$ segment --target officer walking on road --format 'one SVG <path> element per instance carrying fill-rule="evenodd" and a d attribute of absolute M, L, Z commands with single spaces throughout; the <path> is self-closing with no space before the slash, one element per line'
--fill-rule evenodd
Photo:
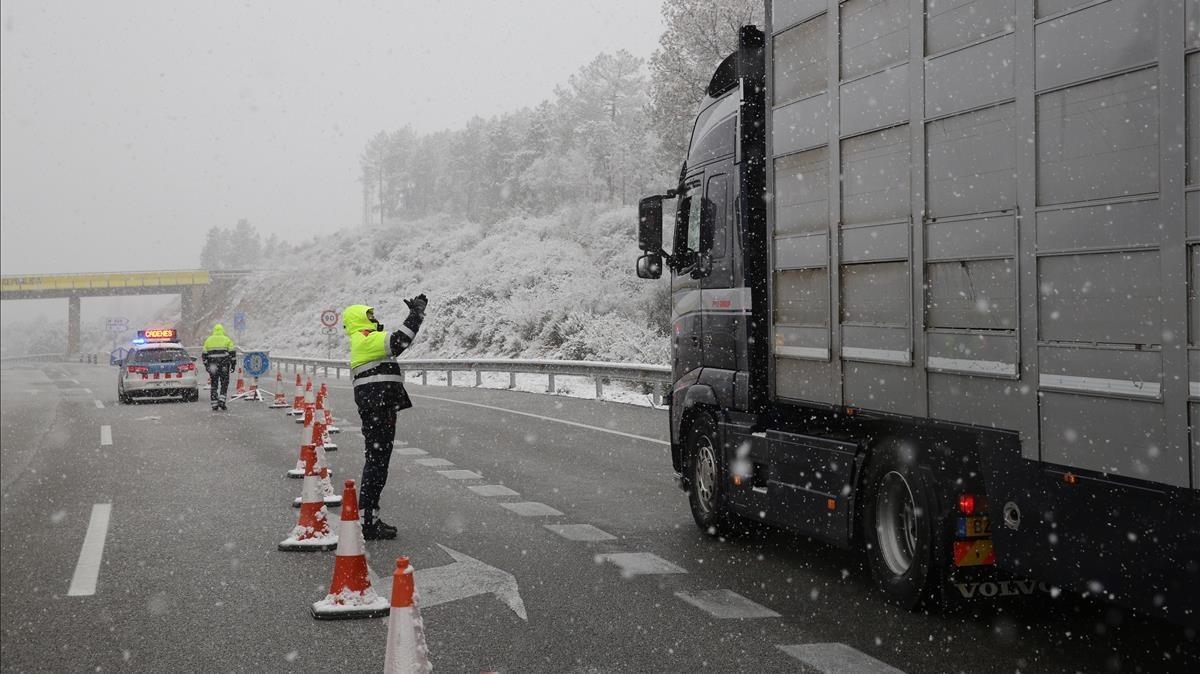
<path fill-rule="evenodd" d="M 226 336 L 222 324 L 215 324 L 212 333 L 205 340 L 203 346 L 203 363 L 210 375 L 210 398 L 212 411 L 226 410 L 227 393 L 231 371 L 236 361 L 236 349 L 232 340 Z"/>
<path fill-rule="evenodd" d="M 365 305 L 351 305 L 343 311 L 343 327 L 350 340 L 350 363 L 353 380 L 354 396 L 360 417 L 365 444 L 365 462 L 362 476 L 359 506 L 363 521 L 362 529 L 365 540 L 394 539 L 398 530 L 379 519 L 379 499 L 386 482 L 396 428 L 397 412 L 413 406 L 403 384 L 403 371 L 393 359 L 410 346 L 422 324 L 428 300 L 423 293 L 411 299 L 404 300 L 410 311 L 403 325 L 397 331 L 385 332 L 382 324 L 376 318 L 373 308 Z"/>

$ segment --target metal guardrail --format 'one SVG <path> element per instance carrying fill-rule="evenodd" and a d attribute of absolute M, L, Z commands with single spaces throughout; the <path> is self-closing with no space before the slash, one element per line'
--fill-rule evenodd
<path fill-rule="evenodd" d="M 25 362 L 55 362 L 62 361 L 67 359 L 67 354 L 61 353 L 55 353 L 53 354 L 32 354 L 17 356 L 8 356 L 0 357 L 0 362 L 10 363 Z"/>
<path fill-rule="evenodd" d="M 604 384 L 609 381 L 626 381 L 658 385 L 652 394 L 656 405 L 661 403 L 662 386 L 671 384 L 671 367 L 648 364 L 562 360 L 528 360 L 484 358 L 468 359 L 401 359 L 394 361 L 406 372 L 418 372 L 423 385 L 427 385 L 428 372 L 446 372 L 448 386 L 453 386 L 453 372 L 475 372 L 475 386 L 482 386 L 482 373 L 506 373 L 510 375 L 509 388 L 516 388 L 516 374 L 545 374 L 548 378 L 546 392 L 555 392 L 555 376 L 584 377 L 594 379 L 597 400 L 602 398 Z M 343 370 L 349 371 L 349 364 L 347 360 L 309 358 L 286 356 L 271 356 L 272 363 L 290 367 L 291 371 L 316 372 L 323 369 L 326 377 L 332 368 L 335 378 L 340 378 Z"/>

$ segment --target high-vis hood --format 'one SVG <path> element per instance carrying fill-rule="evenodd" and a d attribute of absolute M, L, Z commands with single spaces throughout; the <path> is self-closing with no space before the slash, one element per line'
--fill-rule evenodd
<path fill-rule="evenodd" d="M 215 324 L 211 335 L 206 338 L 203 345 L 203 350 L 206 352 L 214 350 L 234 350 L 234 344 L 230 338 L 225 335 L 224 329 L 221 324 Z"/>
<path fill-rule="evenodd" d="M 214 325 L 212 334 L 215 335 L 224 336 L 225 332 L 222 324 L 218 324 L 220 323 Z"/>
<path fill-rule="evenodd" d="M 349 336 L 364 330 L 375 331 L 376 329 L 375 323 L 367 318 L 367 313 L 373 310 L 373 307 L 358 304 L 346 307 L 343 312 L 343 326 L 345 333 Z"/>

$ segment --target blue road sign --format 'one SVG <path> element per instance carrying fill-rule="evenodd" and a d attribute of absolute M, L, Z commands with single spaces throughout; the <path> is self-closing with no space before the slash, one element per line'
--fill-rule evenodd
<path fill-rule="evenodd" d="M 266 352 L 255 351 L 246 353 L 243 360 L 243 366 L 247 374 L 253 377 L 258 377 L 265 373 L 269 370 L 270 361 Z"/>
<path fill-rule="evenodd" d="M 126 357 L 129 350 L 123 347 L 119 347 L 110 352 L 110 365 L 120 365 Z"/>
<path fill-rule="evenodd" d="M 235 331 L 241 332 L 246 329 L 246 318 L 245 313 L 241 311 L 237 311 L 234 315 L 233 326 Z"/>

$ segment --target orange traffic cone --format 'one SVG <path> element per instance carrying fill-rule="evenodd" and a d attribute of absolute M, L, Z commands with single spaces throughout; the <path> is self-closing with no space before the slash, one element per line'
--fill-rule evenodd
<path fill-rule="evenodd" d="M 243 371 L 241 367 L 238 367 L 236 384 L 235 395 L 242 396 L 247 393 L 243 376 Z"/>
<path fill-rule="evenodd" d="M 302 491 L 302 501 L 298 521 L 288 538 L 278 544 L 278 550 L 294 551 L 331 550 L 338 545 L 339 537 L 331 532 L 328 525 L 328 512 L 321 499 L 319 479 L 316 470 L 316 454 L 314 446 L 306 446 L 302 454 L 306 469 Z"/>
<path fill-rule="evenodd" d="M 303 413 L 304 393 L 303 383 L 300 373 L 296 373 L 296 388 L 291 410 L 288 412 L 293 415 L 300 415 Z"/>
<path fill-rule="evenodd" d="M 335 493 L 331 483 L 331 475 L 324 449 L 320 442 L 320 438 L 324 434 L 323 425 L 319 416 L 314 415 L 314 421 L 312 427 L 312 437 L 309 444 L 314 445 L 317 456 L 317 464 L 316 468 L 320 481 L 320 486 L 324 504 L 328 507 L 340 507 L 342 500 L 342 496 Z M 301 507 L 303 501 L 299 497 L 293 501 L 293 507 Z"/>
<path fill-rule="evenodd" d="M 282 389 L 283 382 L 281 369 L 277 368 L 276 385 L 276 389 L 273 401 L 269 407 L 273 409 L 284 408 L 289 407 Z"/>
<path fill-rule="evenodd" d="M 354 480 L 347 479 L 345 483 L 336 557 L 328 596 L 310 606 L 314 619 L 372 618 L 388 615 L 390 608 L 388 600 L 378 595 L 371 585 L 365 552 L 365 545 L 359 519 L 355 484 Z"/>
<path fill-rule="evenodd" d="M 323 382 L 321 389 L 321 393 L 325 394 L 324 404 L 326 424 L 326 430 L 328 434 L 340 433 L 341 429 L 335 425 L 332 410 L 329 401 L 327 387 Z"/>
<path fill-rule="evenodd" d="M 418 598 L 415 587 L 413 570 L 407 557 L 398 557 L 393 577 L 384 674 L 404 674 L 432 671 L 422 620 L 419 613 Z"/>
<path fill-rule="evenodd" d="M 295 467 L 287 472 L 287 476 L 291 478 L 301 478 L 305 476 L 304 454 L 305 448 L 315 446 L 313 439 L 314 421 L 312 410 L 306 408 L 304 416 L 301 420 L 303 424 L 300 435 L 300 454 Z"/>
<path fill-rule="evenodd" d="M 304 409 L 310 410 L 314 408 L 315 402 L 314 392 L 312 379 L 310 376 L 307 380 L 304 392 L 303 402 L 302 404 Z M 298 424 L 303 422 L 302 418 L 298 417 L 296 420 Z M 302 410 L 301 415 L 305 413 Z"/>
<path fill-rule="evenodd" d="M 330 420 L 328 411 L 324 408 L 325 402 L 325 386 L 323 384 L 319 393 L 317 394 L 314 411 L 314 427 L 319 429 L 320 437 L 316 440 L 317 444 L 323 446 L 325 451 L 338 451 L 338 446 L 331 438 L 328 431 L 328 427 Z"/>

